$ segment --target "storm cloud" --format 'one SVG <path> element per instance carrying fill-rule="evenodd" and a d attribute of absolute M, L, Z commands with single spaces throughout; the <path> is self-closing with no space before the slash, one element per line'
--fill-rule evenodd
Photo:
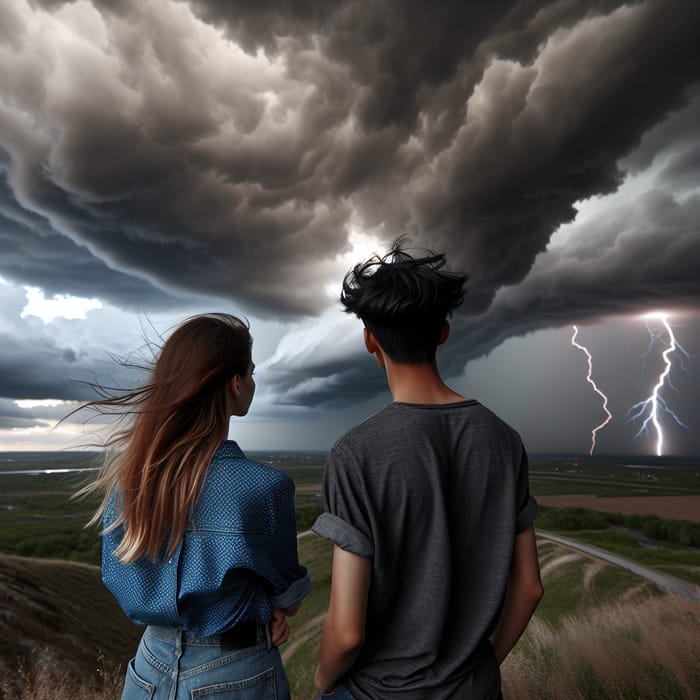
<path fill-rule="evenodd" d="M 39 287 L 46 293 L 98 298 L 123 312 L 172 314 L 200 305 L 221 306 L 280 324 L 288 331 L 264 363 L 270 416 L 285 406 L 348 405 L 376 394 L 385 382 L 381 372 L 367 372 L 357 324 L 339 312 L 332 292 L 344 273 L 358 233 L 372 239 L 383 252 L 398 235 L 408 235 L 415 246 L 446 251 L 452 268 L 470 274 L 469 292 L 440 358 L 447 373 L 458 375 L 467 361 L 486 355 L 507 338 L 550 327 L 645 311 L 651 305 L 698 310 L 700 119 L 700 5 L 693 0 L 624 2 L 498 2 L 488 3 L 345 0 L 302 0 L 288 3 L 227 0 L 17 0 L 0 8 L 0 277 L 13 285 Z M 5 328 L 0 396 L 82 398 L 64 379 L 75 364 L 63 351 L 73 344 L 86 366 L 96 358 L 97 345 L 46 336 L 38 346 L 15 325 Z"/>

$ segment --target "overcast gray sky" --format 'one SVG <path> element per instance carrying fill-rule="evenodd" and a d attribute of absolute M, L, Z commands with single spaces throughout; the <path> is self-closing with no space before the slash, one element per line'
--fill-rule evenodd
<path fill-rule="evenodd" d="M 693 0 L 514 2 L 319 0 L 241 2 L 236 0 L 14 0 L 0 7 L 0 449 L 50 449 L 78 444 L 81 425 L 70 421 L 51 431 L 58 417 L 91 394 L 77 379 L 129 382 L 113 360 L 144 350 L 144 339 L 165 333 L 188 314 L 220 309 L 249 317 L 255 341 L 258 392 L 251 414 L 231 430 L 244 449 L 325 449 L 350 425 L 389 400 L 382 374 L 362 348 L 360 323 L 340 312 L 337 297 L 342 276 L 351 265 L 406 234 L 415 245 L 446 252 L 452 268 L 470 274 L 469 293 L 438 360 L 454 388 L 496 410 L 520 432 L 531 451 L 589 452 L 593 430 L 606 419 L 601 398 L 586 381 L 587 357 L 571 343 L 574 324 L 592 357 L 592 378 L 607 397 L 612 419 L 596 433 L 595 453 L 655 453 L 661 443 L 663 454 L 700 455 L 700 44 L 700 4 Z M 648 406 L 629 407 L 657 393 L 656 429 Z"/>

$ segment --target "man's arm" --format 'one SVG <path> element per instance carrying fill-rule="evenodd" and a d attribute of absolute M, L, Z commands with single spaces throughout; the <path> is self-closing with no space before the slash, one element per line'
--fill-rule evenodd
<path fill-rule="evenodd" d="M 364 643 L 366 610 L 371 572 L 371 560 L 344 550 L 334 544 L 329 608 L 324 621 L 320 647 L 320 657 L 315 676 L 315 683 L 319 689 L 326 692 L 330 691 L 353 664 Z"/>
<path fill-rule="evenodd" d="M 544 592 L 540 576 L 539 564 L 534 529 L 532 525 L 517 535 L 514 547 L 514 555 L 508 582 L 504 604 L 500 619 L 492 639 L 493 645 L 498 663 L 502 663 L 517 641 L 526 627 Z"/>

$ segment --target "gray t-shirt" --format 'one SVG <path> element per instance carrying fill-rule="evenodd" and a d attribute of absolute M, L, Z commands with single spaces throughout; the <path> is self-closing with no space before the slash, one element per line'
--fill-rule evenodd
<path fill-rule="evenodd" d="M 439 700 L 443 698 L 498 698 L 501 677 L 489 639 L 499 617 L 508 578 L 516 534 L 532 524 L 538 507 L 529 493 L 527 455 L 518 434 L 479 402 L 468 400 L 452 404 L 424 405 L 393 402 L 341 437 L 331 451 L 325 467 L 322 489 L 324 512 L 311 529 L 342 548 L 373 560 L 366 623 L 366 640 L 358 659 L 343 681 L 355 698 L 377 700 L 388 698 Z"/>

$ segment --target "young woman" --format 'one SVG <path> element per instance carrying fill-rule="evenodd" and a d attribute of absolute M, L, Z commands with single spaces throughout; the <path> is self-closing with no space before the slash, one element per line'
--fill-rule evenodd
<path fill-rule="evenodd" d="M 103 413 L 118 413 L 125 422 L 109 441 L 110 455 L 97 481 L 85 490 L 100 491 L 105 495 L 93 522 L 103 521 L 102 579 L 132 621 L 147 625 L 134 659 L 128 665 L 122 698 L 178 699 L 185 698 L 290 698 L 290 690 L 277 647 L 290 633 L 284 615 L 293 615 L 311 587 L 308 571 L 298 562 L 294 505 L 294 484 L 288 476 L 274 468 L 247 459 L 236 443 L 227 439 L 230 417 L 246 416 L 254 394 L 252 340 L 246 323 L 228 314 L 209 314 L 188 319 L 165 341 L 147 384 L 131 393 L 108 396 L 87 405 Z"/>

